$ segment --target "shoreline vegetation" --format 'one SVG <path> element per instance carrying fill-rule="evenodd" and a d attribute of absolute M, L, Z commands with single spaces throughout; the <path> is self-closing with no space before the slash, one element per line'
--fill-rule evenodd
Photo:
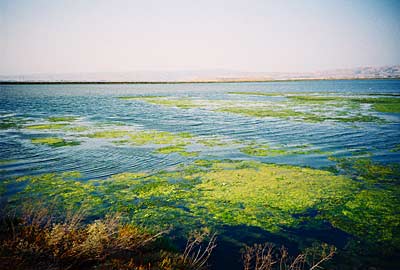
<path fill-rule="evenodd" d="M 108 215 L 101 219 L 88 221 L 83 208 L 74 212 L 58 215 L 39 203 L 28 205 L 12 211 L 0 211 L 0 267 L 5 270 L 12 269 L 16 270 L 23 269 L 107 269 L 168 270 L 207 270 L 210 265 L 209 260 L 217 246 L 217 235 L 206 228 L 191 232 L 185 238 L 186 244 L 179 248 L 173 240 L 170 229 L 157 232 L 151 231 L 146 228 L 124 222 L 124 217 L 118 213 Z M 293 257 L 285 247 L 277 247 L 270 243 L 245 245 L 241 249 L 243 270 L 271 270 L 293 269 L 304 270 L 321 269 L 336 255 L 336 247 L 325 244 L 314 245 Z"/>
<path fill-rule="evenodd" d="M 0 81 L 0 84 L 9 85 L 28 84 L 192 84 L 223 83 L 253 83 L 276 82 L 287 82 L 310 81 L 336 81 L 359 80 L 400 80 L 400 77 L 391 77 L 383 78 L 378 77 L 374 78 L 306 78 L 284 79 L 238 79 L 204 80 L 182 81 Z"/>

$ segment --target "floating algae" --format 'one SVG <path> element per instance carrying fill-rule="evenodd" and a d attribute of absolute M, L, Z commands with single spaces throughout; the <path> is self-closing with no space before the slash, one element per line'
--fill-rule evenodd
<path fill-rule="evenodd" d="M 400 152 L 400 144 L 398 144 L 394 146 L 390 151 L 393 152 Z"/>
<path fill-rule="evenodd" d="M 19 117 L 14 116 L 12 117 L 1 117 L 0 120 L 0 129 L 17 129 L 22 128 L 22 126 L 28 122 L 29 122 L 29 120 Z"/>
<path fill-rule="evenodd" d="M 187 157 L 193 157 L 198 156 L 198 152 L 189 152 L 185 150 L 186 146 L 186 144 L 176 144 L 178 145 L 173 145 L 160 148 L 159 148 L 154 152 L 161 154 L 166 154 L 177 153 Z"/>
<path fill-rule="evenodd" d="M 375 162 L 369 158 L 357 158 L 353 157 L 349 158 L 340 158 L 330 157 L 329 159 L 336 162 L 337 169 L 344 174 L 357 180 L 364 181 L 370 183 L 400 183 L 400 166 L 397 164 L 382 164 Z"/>
<path fill-rule="evenodd" d="M 282 109 L 280 108 L 274 109 L 259 107 L 248 108 L 240 106 L 241 107 L 229 107 L 216 110 L 220 112 L 225 112 L 244 115 L 254 117 L 269 117 L 309 122 L 322 122 L 326 121 L 343 122 L 369 122 L 384 123 L 385 121 L 381 118 L 371 115 L 364 115 L 360 114 L 354 115 L 348 115 L 341 112 L 339 116 L 326 115 L 314 113 L 292 110 L 294 109 Z"/>
<path fill-rule="evenodd" d="M 104 131 L 100 131 L 90 134 L 86 135 L 87 137 L 92 138 L 97 138 L 110 139 L 123 137 L 128 135 L 129 133 L 128 131 L 124 130 L 106 130 Z"/>
<path fill-rule="evenodd" d="M 254 117 L 271 117 L 298 121 L 315 122 L 322 122 L 326 121 L 343 122 L 351 123 L 356 122 L 364 122 L 385 123 L 384 119 L 369 113 L 361 108 L 362 104 L 371 105 L 374 110 L 380 112 L 399 112 L 400 98 L 394 97 L 375 97 L 327 96 L 303 95 L 299 95 L 295 93 L 274 93 L 252 92 L 229 92 L 229 94 L 264 96 L 281 96 L 286 98 L 282 101 L 260 101 L 256 103 L 247 101 L 243 101 L 233 100 L 229 101 L 223 100 L 208 100 L 207 102 L 191 99 L 183 99 L 157 98 L 147 97 L 142 100 L 148 103 L 170 107 L 175 107 L 185 109 L 202 107 L 200 108 L 206 108 L 210 107 L 213 111 L 239 114 Z M 133 97 L 133 99 L 140 100 L 140 97 Z"/>
<path fill-rule="evenodd" d="M 277 101 L 268 103 L 264 107 L 260 106 L 255 107 L 249 106 L 232 106 L 218 109 L 218 111 L 228 112 L 250 116 L 261 117 L 272 117 L 311 122 L 333 121 L 338 122 L 366 122 L 385 123 L 384 119 L 368 113 L 366 109 L 362 109 L 361 104 L 370 105 L 373 111 L 382 112 L 391 112 L 393 113 L 400 112 L 400 98 L 394 96 L 390 97 L 365 97 L 321 95 L 315 95 L 315 93 L 308 95 L 299 95 L 299 93 L 275 93 L 253 92 L 228 92 L 231 94 L 265 96 L 281 96 L 287 99 L 283 101 Z M 279 105 L 284 105 L 284 109 Z"/>
<path fill-rule="evenodd" d="M 252 144 L 245 147 L 241 148 L 240 147 L 240 151 L 248 155 L 255 156 L 271 156 L 284 155 L 289 154 L 289 152 L 283 149 L 278 149 L 270 148 L 269 145 L 263 144 Z"/>
<path fill-rule="evenodd" d="M 52 123 L 50 124 L 38 124 L 26 126 L 27 129 L 36 130 L 60 130 L 70 125 L 66 123 Z"/>
<path fill-rule="evenodd" d="M 173 133 L 164 131 L 150 130 L 147 130 L 143 131 L 135 132 L 131 134 L 129 134 L 129 141 L 134 144 L 136 145 L 155 144 L 179 144 L 187 142 L 187 140 L 191 138 L 191 135 L 188 133 Z"/>
<path fill-rule="evenodd" d="M 60 116 L 56 117 L 49 117 L 48 120 L 50 122 L 69 122 L 77 120 L 77 117 L 73 116 Z"/>
<path fill-rule="evenodd" d="M 185 132 L 177 133 L 173 133 L 165 131 L 151 130 L 105 130 L 101 131 L 98 131 L 94 133 L 86 135 L 87 137 L 92 138 L 114 139 L 117 138 L 126 138 L 123 140 L 118 141 L 118 143 L 127 142 L 137 145 L 156 144 L 176 144 L 187 143 L 192 137 L 191 133 Z"/>
<path fill-rule="evenodd" d="M 371 241 L 387 245 L 400 246 L 400 236 L 399 232 L 400 222 L 400 191 L 399 187 L 391 187 L 384 189 L 374 188 L 363 190 L 355 195 L 355 196 L 341 207 L 327 213 L 325 217 L 332 222 L 332 225 L 344 231 Z"/>
<path fill-rule="evenodd" d="M 90 129 L 89 127 L 85 126 L 72 126 L 64 129 L 65 131 L 74 132 L 82 132 L 89 131 Z"/>
<path fill-rule="evenodd" d="M 356 186 L 351 180 L 342 176 L 336 176 L 326 171 L 290 166 L 265 164 L 257 162 L 242 162 L 196 161 L 193 165 L 187 166 L 180 170 L 149 175 L 141 174 L 120 174 L 105 180 L 96 180 L 81 183 L 71 180 L 63 180 L 61 176 L 53 175 L 36 176 L 25 178 L 28 184 L 24 191 L 25 194 L 45 196 L 47 201 L 51 201 L 58 193 L 62 194 L 62 198 L 71 198 L 71 201 L 63 201 L 69 207 L 76 205 L 79 200 L 85 197 L 83 193 L 87 192 L 89 201 L 98 203 L 101 201 L 106 213 L 108 207 L 118 210 L 135 213 L 132 218 L 141 222 L 148 222 L 152 224 L 176 224 L 175 220 L 169 218 L 175 217 L 175 213 L 193 217 L 192 222 L 238 225 L 242 224 L 256 226 L 272 231 L 279 231 L 282 226 L 295 226 L 300 222 L 292 215 L 302 213 L 311 208 L 324 209 L 330 208 L 344 201 L 347 195 L 355 190 Z M 161 221 L 156 219 L 162 216 L 162 211 L 168 211 Z M 155 217 L 153 215 L 158 208 L 160 212 Z M 94 208 L 98 211 L 97 203 Z M 51 182 L 53 176 L 56 180 Z"/>
<path fill-rule="evenodd" d="M 119 97 L 119 99 L 128 100 L 141 100 L 146 102 L 150 104 L 159 105 L 169 107 L 175 107 L 179 108 L 184 109 L 194 108 L 201 107 L 201 105 L 194 103 L 192 100 L 188 99 L 168 99 L 162 96 L 134 96 L 130 97 Z"/>
<path fill-rule="evenodd" d="M 212 147 L 225 146 L 233 144 L 233 142 L 230 142 L 224 141 L 218 138 L 198 138 L 196 141 L 196 142 L 208 147 Z"/>
<path fill-rule="evenodd" d="M 288 98 L 293 100 L 312 103 L 320 103 L 325 104 L 331 102 L 336 102 L 339 106 L 341 102 L 342 103 L 352 103 L 356 105 L 359 104 L 371 104 L 374 109 L 379 112 L 383 112 L 400 113 L 400 98 L 394 97 L 379 97 L 375 98 L 371 97 L 354 97 L 332 96 L 288 96 Z"/>
<path fill-rule="evenodd" d="M 258 107 L 254 108 L 248 108 L 244 107 L 240 106 L 242 107 L 230 107 L 218 109 L 217 111 L 222 112 L 226 112 L 230 113 L 246 115 L 246 116 L 265 117 L 269 117 L 284 118 L 286 119 L 294 117 L 303 117 L 307 115 L 306 113 L 294 111 L 294 110 L 287 109 L 279 110 L 275 110 L 267 108 Z"/>
<path fill-rule="evenodd" d="M 272 148 L 267 144 L 261 144 L 253 142 L 249 144 L 244 147 L 240 148 L 240 151 L 245 154 L 252 156 L 257 156 L 261 157 L 268 156 L 291 155 L 298 155 L 321 154 L 329 154 L 329 152 L 325 152 L 318 149 L 311 149 L 309 145 L 305 146 L 305 145 L 301 146 L 286 148 L 281 148 L 283 147 L 278 148 L 276 147 Z"/>
<path fill-rule="evenodd" d="M 69 141 L 62 138 L 52 137 L 47 137 L 45 138 L 35 138 L 31 139 L 31 142 L 34 144 L 42 144 L 47 145 L 53 147 L 73 146 L 79 145 L 81 143 L 78 141 Z"/>
<path fill-rule="evenodd" d="M 202 106 L 200 105 L 195 103 L 191 100 L 185 99 L 146 99 L 145 101 L 151 104 L 160 105 L 170 107 L 175 107 L 183 109 L 197 108 Z"/>

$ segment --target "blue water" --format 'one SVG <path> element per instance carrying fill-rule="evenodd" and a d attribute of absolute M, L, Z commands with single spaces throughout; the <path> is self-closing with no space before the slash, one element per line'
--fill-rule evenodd
<path fill-rule="evenodd" d="M 128 102 L 115 97 L 138 95 L 158 95 L 208 100 L 261 101 L 269 97 L 255 96 L 229 95 L 228 91 L 301 92 L 332 92 L 352 94 L 365 94 L 400 93 L 400 80 L 343 80 L 341 81 L 309 81 L 287 82 L 245 83 L 160 84 L 129 84 L 51 85 L 0 85 L 0 113 L 2 117 L 19 116 L 37 123 L 51 116 L 73 115 L 79 117 L 79 122 L 92 124 L 116 123 L 148 129 L 176 132 L 184 131 L 199 136 L 222 136 L 227 139 L 236 140 L 266 142 L 279 145 L 310 144 L 315 148 L 339 156 L 351 155 L 354 151 L 368 151 L 374 153 L 374 158 L 382 162 L 400 162 L 399 153 L 389 151 L 400 141 L 400 124 L 398 115 L 383 115 L 393 121 L 387 124 L 363 123 L 312 123 L 289 121 L 284 119 L 256 118 L 216 112 L 199 108 L 195 108 L 186 110 L 149 104 L 140 100 Z M 101 178 L 125 171 L 160 170 L 193 160 L 177 155 L 169 155 L 161 157 L 153 153 L 151 148 L 126 147 L 84 139 L 81 145 L 74 147 L 51 148 L 41 145 L 30 144 L 30 138 L 43 136 L 43 131 L 20 129 L 0 130 L 0 160 L 10 160 L 15 162 L 0 164 L 1 178 L 23 175 L 76 170 L 82 172 L 86 179 Z M 199 158 L 206 157 L 240 159 L 254 159 L 268 162 L 306 166 L 318 168 L 332 166 L 326 155 L 316 154 L 312 155 L 265 157 L 250 157 L 233 148 L 217 148 L 203 152 Z M 46 136 L 66 135 L 59 131 L 45 132 Z"/>

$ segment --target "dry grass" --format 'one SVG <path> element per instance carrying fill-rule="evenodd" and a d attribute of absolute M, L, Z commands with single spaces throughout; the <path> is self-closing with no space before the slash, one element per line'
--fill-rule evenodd
<path fill-rule="evenodd" d="M 300 254 L 295 257 L 290 257 L 286 248 L 283 247 L 278 250 L 274 245 L 268 243 L 263 245 L 259 244 L 250 247 L 246 246 L 242 254 L 242 257 L 244 266 L 244 270 L 313 270 L 322 269 L 323 264 L 330 260 L 334 255 L 336 250 L 333 246 L 329 246 L 324 244 L 320 246 L 307 249 L 305 252 Z"/>
<path fill-rule="evenodd" d="M 32 207 L 26 208 L 18 215 L 9 213 L 1 218 L 0 249 L 0 269 L 104 269 L 170 270 L 175 269 L 205 269 L 207 261 L 215 244 L 215 235 L 213 235 L 206 249 L 200 248 L 206 234 L 202 234 L 190 239 L 183 254 L 171 251 L 163 247 L 162 241 L 158 241 L 167 231 L 152 234 L 130 224 L 122 224 L 119 214 L 108 216 L 101 220 L 96 220 L 88 224 L 81 223 L 84 216 L 82 212 L 67 215 L 61 219 L 53 217 L 45 207 Z"/>

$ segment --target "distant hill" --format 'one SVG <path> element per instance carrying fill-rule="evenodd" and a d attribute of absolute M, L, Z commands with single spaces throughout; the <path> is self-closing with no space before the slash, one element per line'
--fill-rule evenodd
<path fill-rule="evenodd" d="M 361 67 L 349 69 L 341 69 L 302 73 L 270 72 L 249 72 L 225 70 L 199 70 L 177 71 L 145 71 L 123 72 L 78 73 L 40 74 L 30 74 L 20 75 L 0 76 L 0 81 L 28 82 L 181 82 L 190 82 L 213 81 L 221 82 L 226 81 L 259 81 L 282 80 L 300 80 L 323 79 L 357 79 L 380 78 L 400 78 L 400 65 L 393 66 L 371 67 Z"/>

